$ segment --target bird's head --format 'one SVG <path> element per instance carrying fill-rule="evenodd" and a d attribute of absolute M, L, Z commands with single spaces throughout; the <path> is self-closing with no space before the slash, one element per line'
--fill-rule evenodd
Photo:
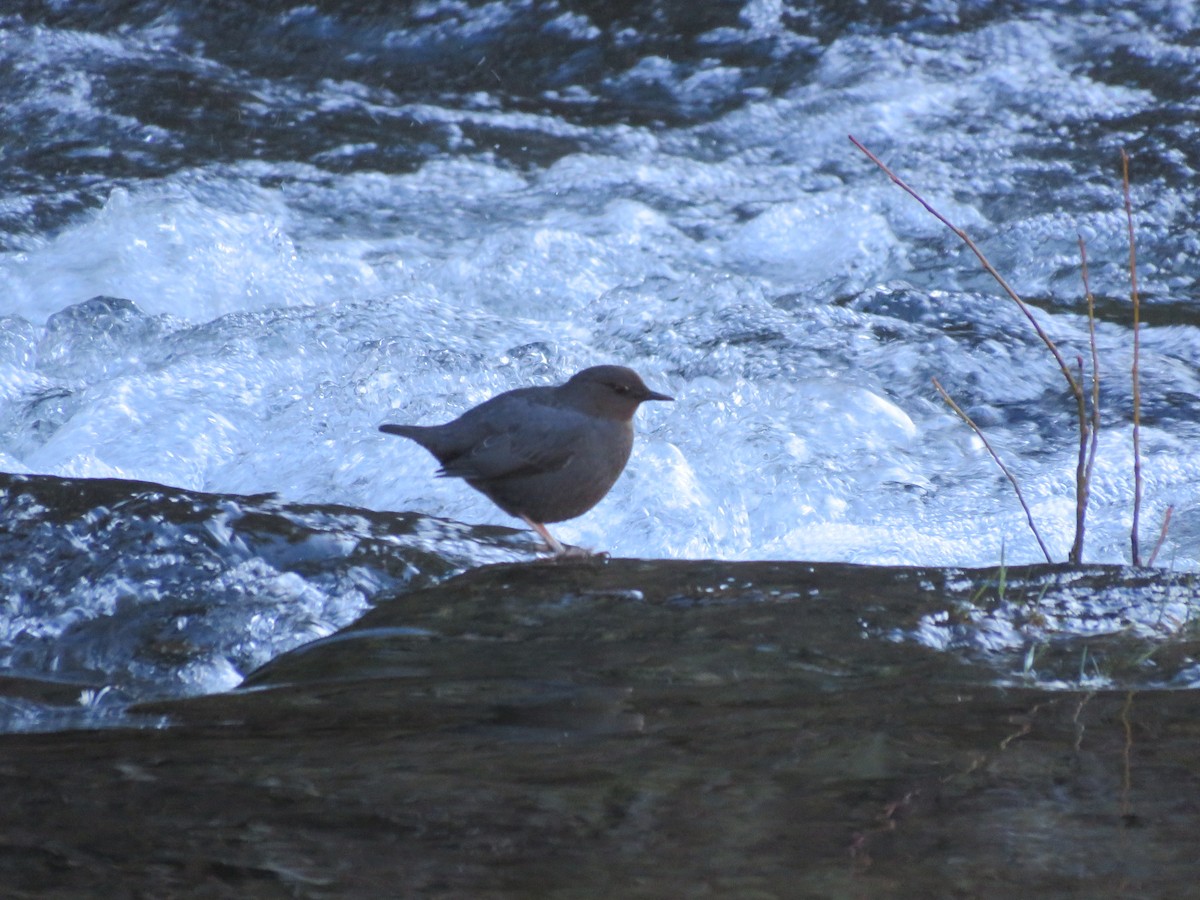
<path fill-rule="evenodd" d="M 638 374 L 625 366 L 604 365 L 585 369 L 577 373 L 563 386 L 563 390 L 592 414 L 626 420 L 630 420 L 640 404 L 646 401 L 673 401 L 673 397 L 649 389 Z"/>

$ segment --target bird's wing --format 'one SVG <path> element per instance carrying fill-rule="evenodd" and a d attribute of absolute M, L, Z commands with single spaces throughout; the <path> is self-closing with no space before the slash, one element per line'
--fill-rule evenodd
<path fill-rule="evenodd" d="M 530 405 L 495 429 L 487 436 L 459 455 L 444 461 L 439 474 L 444 477 L 458 477 L 471 480 L 491 480 L 542 474 L 559 470 L 569 462 L 581 436 L 587 433 L 585 417 L 577 414 Z"/>

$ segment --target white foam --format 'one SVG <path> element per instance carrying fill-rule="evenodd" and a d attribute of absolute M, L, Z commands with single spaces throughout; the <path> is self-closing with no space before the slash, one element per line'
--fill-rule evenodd
<path fill-rule="evenodd" d="M 934 375 L 976 416 L 1019 476 L 1056 558 L 1064 556 L 1074 522 L 1072 417 L 1060 376 L 1018 312 L 962 256 L 956 240 L 848 145 L 844 135 L 855 131 L 992 249 L 1021 288 L 1056 299 L 1074 277 L 1073 235 L 1084 227 L 1100 256 L 1122 248 L 1117 198 L 1095 196 L 1082 217 L 1053 200 L 995 229 L 996 203 L 1019 201 L 1027 167 L 1072 181 L 1062 162 L 1038 155 L 1039 123 L 1141 115 L 1155 107 L 1146 91 L 1091 79 L 1075 64 L 1081 21 L 1059 31 L 1016 19 L 916 42 L 898 35 L 844 35 L 822 50 L 810 77 L 691 128 L 581 123 L 479 94 L 455 105 L 387 103 L 360 85 L 326 82 L 315 86 L 317 107 L 440 124 L 467 143 L 471 131 L 529 135 L 564 149 L 550 165 L 520 169 L 486 153 L 430 159 L 413 172 L 328 171 L 295 162 L 218 164 L 112 192 L 106 204 L 0 258 L 4 311 L 0 349 L 0 463 L 11 470 L 142 478 L 195 488 L 420 511 L 464 521 L 516 524 L 464 485 L 433 478 L 434 462 L 416 446 L 378 434 L 381 421 L 441 422 L 503 389 L 557 380 L 590 363 L 627 362 L 678 400 L 638 413 L 638 445 L 626 476 L 592 513 L 555 529 L 566 540 L 635 555 L 798 558 L 969 565 L 1041 558 L 1010 488 L 981 446 L 931 390 Z M 1146 425 L 1146 528 L 1153 532 L 1169 503 L 1176 507 L 1169 557 L 1180 568 L 1197 566 L 1200 446 L 1189 412 L 1200 393 L 1197 328 L 1180 325 L 1143 332 L 1148 397 L 1174 396 Z M 1096 471 L 1089 559 L 1122 560 L 1132 483 L 1127 428 L 1107 421 Z M 743 74 L 729 65 L 688 65 L 646 54 L 606 87 L 656 90 L 699 108 L 740 92 Z M 102 334 L 75 322 L 51 344 L 43 326 L 52 316 L 98 293 L 127 298 L 141 308 Z M 1101 324 L 1107 415 L 1128 410 L 1126 326 Z M 1038 315 L 1071 359 L 1087 350 L 1083 320 L 1054 307 Z M 779 4 L 754 3 L 743 11 L 744 28 L 766 39 L 780 32 Z M 1172 282 L 1187 287 L 1196 256 L 1181 244 Z M 1152 208 L 1169 222 L 1194 197 L 1169 195 Z M 593 27 L 582 16 L 564 14 L 551 28 L 583 36 Z M 1115 296 L 1120 264 L 1095 266 Z M 352 161 L 362 147 L 350 140 L 329 152 Z M 556 94 L 595 99 L 588 87 Z"/>

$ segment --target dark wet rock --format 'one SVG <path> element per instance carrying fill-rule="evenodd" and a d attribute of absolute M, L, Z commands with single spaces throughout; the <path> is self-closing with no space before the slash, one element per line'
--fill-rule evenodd
<path fill-rule="evenodd" d="M 168 727 L 3 737 L 0 878 L 15 896 L 123 895 L 237 897 L 580 897 L 1067 896 L 1105 896 L 1118 881 L 1132 896 L 1174 896 L 1200 873 L 1193 851 L 1200 777 L 1194 763 L 1200 718 L 1194 692 L 996 686 L 994 674 L 964 651 L 931 648 L 907 637 L 972 579 L 983 592 L 992 573 L 779 564 L 613 560 L 486 566 L 430 588 L 383 597 L 358 623 L 268 663 L 232 693 L 144 705 L 137 712 Z M 1131 573 L 1040 568 L 1004 581 L 1005 593 L 1024 584 L 1051 609 L 1059 592 L 1116 583 Z"/>
<path fill-rule="evenodd" d="M 484 558 L 510 559 L 533 554 L 536 544 L 511 529 L 476 529 L 415 514 L 390 514 L 338 506 L 289 503 L 270 495 L 221 495 L 116 479 L 76 479 L 0 473 L 0 563 L 5 591 L 0 611 L 0 663 L 10 676 L 29 679 L 49 676 L 81 686 L 70 703 L 78 724 L 96 725 L 95 707 L 78 701 L 84 689 L 113 713 L 132 700 L 201 693 L 235 685 L 244 674 L 281 652 L 333 631 L 360 616 L 378 592 L 400 587 L 417 588 L 442 580 Z M 64 692 L 26 691 L 22 698 L 35 706 L 0 705 L 0 732 L 39 727 L 37 706 Z"/>

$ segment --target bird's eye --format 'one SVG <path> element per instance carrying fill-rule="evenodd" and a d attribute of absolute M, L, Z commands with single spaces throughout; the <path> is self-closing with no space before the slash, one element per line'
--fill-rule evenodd
<path fill-rule="evenodd" d="M 614 391 L 619 394 L 628 394 L 630 390 L 629 386 L 622 384 L 613 384 L 611 386 Z"/>

